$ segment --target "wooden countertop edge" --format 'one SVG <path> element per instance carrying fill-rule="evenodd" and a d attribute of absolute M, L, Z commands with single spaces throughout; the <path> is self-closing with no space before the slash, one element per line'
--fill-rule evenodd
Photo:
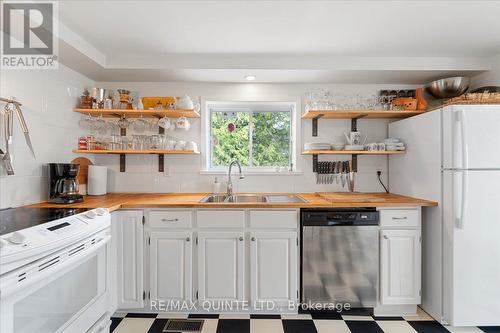
<path fill-rule="evenodd" d="M 349 200 L 350 192 L 339 192 L 334 195 L 341 196 L 346 195 L 345 201 L 341 200 L 331 200 L 324 197 L 319 193 L 292 193 L 303 198 L 309 202 L 303 203 L 242 203 L 238 204 L 208 203 L 199 203 L 199 200 L 210 193 L 112 193 L 101 196 L 86 196 L 84 203 L 68 204 L 51 204 L 47 202 L 43 202 L 25 206 L 33 208 L 86 208 L 90 209 L 100 207 L 104 207 L 112 211 L 120 209 L 165 208 L 284 208 L 338 208 L 343 207 L 347 208 L 354 207 L 422 207 L 437 206 L 437 202 L 393 194 L 377 193 L 355 193 L 354 195 L 369 197 L 373 194 L 374 202 L 369 199 L 353 199 Z M 290 193 L 278 193 L 281 194 L 292 194 Z M 184 197 L 186 201 L 182 201 Z"/>

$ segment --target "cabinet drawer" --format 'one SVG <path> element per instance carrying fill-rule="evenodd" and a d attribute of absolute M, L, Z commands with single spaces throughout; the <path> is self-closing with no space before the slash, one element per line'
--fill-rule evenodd
<path fill-rule="evenodd" d="M 386 210 L 380 210 L 380 223 L 381 227 L 420 227 L 420 211 L 417 209 L 388 209 Z"/>
<path fill-rule="evenodd" d="M 250 212 L 250 228 L 262 228 L 266 229 L 275 228 L 285 228 L 296 229 L 298 225 L 297 222 L 297 212 L 292 210 L 286 211 L 271 211 L 255 210 Z"/>
<path fill-rule="evenodd" d="M 191 228 L 192 224 L 192 215 L 191 211 L 151 211 L 149 215 L 149 222 L 152 228 Z"/>
<path fill-rule="evenodd" d="M 198 210 L 197 213 L 197 226 L 200 228 L 244 228 L 245 224 L 245 212 L 242 210 Z"/>

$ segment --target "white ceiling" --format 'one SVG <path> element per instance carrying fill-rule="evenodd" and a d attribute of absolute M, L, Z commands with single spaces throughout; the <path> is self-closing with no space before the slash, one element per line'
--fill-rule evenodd
<path fill-rule="evenodd" d="M 402 80 L 406 83 L 417 83 L 445 73 L 477 73 L 489 69 L 492 57 L 500 53 L 500 1 L 227 1 L 68 1 L 60 2 L 60 19 L 64 28 L 61 37 L 73 50 L 62 47 L 62 61 L 73 67 L 80 66 L 73 54 L 75 50 L 89 58 L 86 71 L 89 76 L 115 80 L 150 80 L 241 81 L 243 76 L 251 72 L 267 82 L 335 82 L 363 80 L 363 71 L 367 74 L 364 82 L 380 79 Z M 436 63 L 443 63 L 444 68 L 436 68 Z M 396 72 L 384 77 L 384 71 Z M 356 68 L 362 58 L 363 68 Z M 288 59 L 281 63 L 280 58 Z"/>

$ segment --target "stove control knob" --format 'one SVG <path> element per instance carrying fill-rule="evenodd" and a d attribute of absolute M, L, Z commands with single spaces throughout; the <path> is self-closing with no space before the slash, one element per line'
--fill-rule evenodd
<path fill-rule="evenodd" d="M 108 209 L 106 208 L 99 208 L 95 209 L 95 211 L 96 212 L 98 216 L 102 216 L 106 214 L 108 211 Z"/>
<path fill-rule="evenodd" d="M 93 219 L 97 216 L 96 212 L 95 212 L 91 210 L 92 211 L 89 211 L 85 213 L 85 217 L 90 218 L 88 219 Z"/>
<path fill-rule="evenodd" d="M 21 233 L 19 232 L 15 232 L 10 236 L 9 240 L 11 243 L 18 244 L 22 244 L 26 243 L 27 237 Z"/>

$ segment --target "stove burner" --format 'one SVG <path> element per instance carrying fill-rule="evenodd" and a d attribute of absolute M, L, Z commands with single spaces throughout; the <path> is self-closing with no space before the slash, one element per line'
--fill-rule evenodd
<path fill-rule="evenodd" d="M 1 235 L 28 228 L 37 225 L 70 216 L 86 211 L 88 209 L 72 208 L 31 208 L 22 207 L 18 208 L 12 208 L 0 210 L 0 235 Z"/>

